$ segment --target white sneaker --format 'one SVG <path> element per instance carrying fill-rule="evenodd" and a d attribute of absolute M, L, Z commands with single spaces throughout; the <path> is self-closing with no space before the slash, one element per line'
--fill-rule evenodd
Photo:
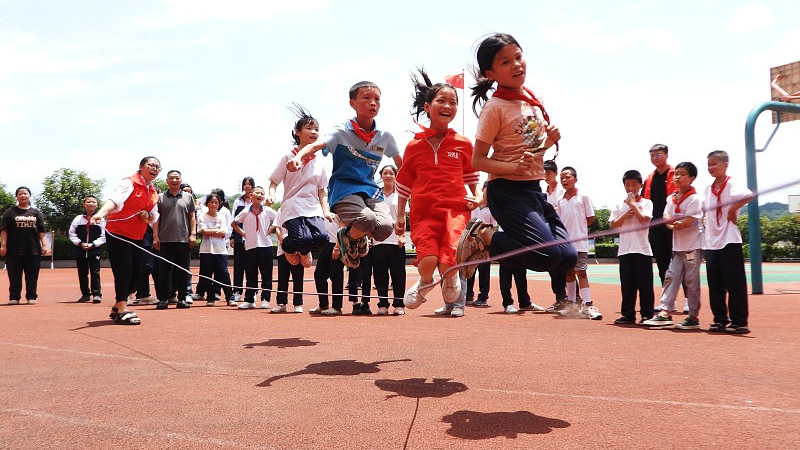
<path fill-rule="evenodd" d="M 418 279 L 410 289 L 405 293 L 404 300 L 404 306 L 410 309 L 414 309 L 418 308 L 421 304 L 427 301 L 424 295 L 432 290 L 434 285 L 428 286 L 420 290 L 421 279 Z"/>
<path fill-rule="evenodd" d="M 215 304 L 215 300 L 207 300 L 206 305 L 208 307 L 213 307 Z"/>
<path fill-rule="evenodd" d="M 543 307 L 537 304 L 531 302 L 529 306 L 518 308 L 522 311 L 544 312 L 545 310 Z"/>
<path fill-rule="evenodd" d="M 342 315 L 342 311 L 332 307 L 330 308 L 322 311 L 321 314 L 324 315 L 329 316 Z"/>
<path fill-rule="evenodd" d="M 559 316 L 566 317 L 576 317 L 580 316 L 580 307 L 574 302 L 567 302 L 562 310 L 560 310 L 557 312 Z"/>
<path fill-rule="evenodd" d="M 442 292 L 443 298 L 445 302 L 450 304 L 454 303 L 459 300 L 461 293 L 461 284 L 460 280 L 458 276 L 453 276 L 442 279 Z"/>
<path fill-rule="evenodd" d="M 378 315 L 382 315 L 384 316 L 389 314 L 388 307 L 379 307 L 377 310 L 376 314 Z"/>
<path fill-rule="evenodd" d="M 519 312 L 519 310 L 512 304 L 505 307 L 505 313 L 510 314 L 515 314 Z"/>
<path fill-rule="evenodd" d="M 450 313 L 451 317 L 463 317 L 464 315 L 464 308 L 462 307 L 454 307 Z"/>
<path fill-rule="evenodd" d="M 130 294 L 127 298 L 127 300 L 126 304 L 130 306 L 131 305 L 135 305 L 141 303 L 139 302 L 138 302 L 134 294 Z"/>
<path fill-rule="evenodd" d="M 227 306 L 232 307 L 236 307 L 238 304 L 237 300 L 231 299 L 227 301 Z"/>
<path fill-rule="evenodd" d="M 320 306 L 308 310 L 308 313 L 312 315 L 316 315 L 321 314 L 323 310 Z"/>
<path fill-rule="evenodd" d="M 234 296 L 234 301 L 238 303 L 240 300 L 241 302 L 241 294 L 237 293 L 235 293 Z"/>
<path fill-rule="evenodd" d="M 139 299 L 139 304 L 144 305 L 152 305 L 157 304 L 159 303 L 158 299 L 151 296 L 150 296 Z"/>
<path fill-rule="evenodd" d="M 393 313 L 393 315 L 405 315 L 405 312 L 404 307 L 395 307 Z"/>
<path fill-rule="evenodd" d="M 447 315 L 451 314 L 452 310 L 454 309 L 453 305 L 449 304 L 445 304 L 445 305 L 439 308 L 434 311 L 434 314 L 439 315 Z"/>
<path fill-rule="evenodd" d="M 270 309 L 270 305 L 269 301 L 266 300 L 262 300 L 260 306 L 261 309 Z"/>
<path fill-rule="evenodd" d="M 295 313 L 302 313 L 303 311 L 303 307 L 300 305 L 295 305 L 293 311 Z"/>
<path fill-rule="evenodd" d="M 185 298 L 185 303 L 192 305 L 194 301 L 194 296 L 192 295 L 187 294 L 187 295 Z"/>
<path fill-rule="evenodd" d="M 238 309 L 253 309 L 256 307 L 255 306 L 254 302 L 250 302 L 244 301 L 238 305 Z"/>
<path fill-rule="evenodd" d="M 598 308 L 592 305 L 584 305 L 581 311 L 581 317 L 583 317 L 592 320 L 601 320 L 604 316 L 599 312 Z"/>
<path fill-rule="evenodd" d="M 271 312 L 274 313 L 283 313 L 287 312 L 287 310 L 286 305 L 278 304 L 276 307 L 272 308 Z M 264 301 L 263 303 L 262 301 L 262 309 L 263 307 Z"/>

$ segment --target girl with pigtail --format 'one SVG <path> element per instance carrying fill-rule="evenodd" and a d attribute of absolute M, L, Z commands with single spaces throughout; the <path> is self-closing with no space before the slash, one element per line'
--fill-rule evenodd
<path fill-rule="evenodd" d="M 300 264 L 307 269 L 312 264 L 311 250 L 327 246 L 328 238 L 325 228 L 325 220 L 332 220 L 332 215 L 329 209 L 327 193 L 328 176 L 325 172 L 323 163 L 313 155 L 303 159 L 301 167 L 297 171 L 289 172 L 286 165 L 297 153 L 303 147 L 317 141 L 319 134 L 319 123 L 306 109 L 295 103 L 291 110 L 298 119 L 292 131 L 294 146 L 293 150 L 285 154 L 277 164 L 269 178 L 270 182 L 266 202 L 269 207 L 275 202 L 275 191 L 279 184 L 284 183 L 284 194 L 281 206 L 280 222 L 274 225 L 287 229 L 281 245 L 287 261 L 293 266 Z"/>
<path fill-rule="evenodd" d="M 430 120 L 430 128 L 418 124 L 421 129 L 408 144 L 404 153 L 404 163 L 396 176 L 396 188 L 398 195 L 398 211 L 404 211 L 409 198 L 413 198 L 409 213 L 411 238 L 417 250 L 419 279 L 405 294 L 404 303 L 407 308 L 414 309 L 427 300 L 424 296 L 434 288 L 434 272 L 436 268 L 443 277 L 442 290 L 445 306 L 436 310 L 436 314 L 447 314 L 457 317 L 464 316 L 463 306 L 456 303 L 461 297 L 461 284 L 457 271 L 447 272 L 456 262 L 456 245 L 460 232 L 464 228 L 472 210 L 481 202 L 481 195 L 477 189 L 479 176 L 471 164 L 472 145 L 466 137 L 457 134 L 449 125 L 456 116 L 458 108 L 458 97 L 455 87 L 446 83 L 432 83 L 425 71 L 421 69 L 418 77 L 412 74 L 411 78 L 414 85 L 412 113 L 417 119 L 424 112 Z M 399 235 L 405 233 L 405 216 L 399 213 L 395 225 L 395 232 Z M 466 195 L 465 184 L 472 195 Z"/>
<path fill-rule="evenodd" d="M 546 150 L 555 145 L 557 150 L 560 133 L 551 123 L 543 105 L 525 85 L 527 65 L 519 43 L 509 34 L 493 34 L 482 41 L 476 52 L 478 66 L 475 72 L 476 85 L 472 88 L 473 110 L 478 116 L 478 107 L 482 107 L 479 116 L 472 162 L 476 169 L 488 173 L 487 204 L 497 223 L 504 231 L 496 231 L 479 219 L 472 219 L 460 237 L 457 252 L 457 263 L 486 260 L 493 256 L 559 239 L 568 239 L 564 226 L 539 185 L 545 177 L 543 157 Z M 521 267 L 536 271 L 566 271 L 576 265 L 577 253 L 570 243 L 562 243 L 518 254 L 504 260 L 514 267 Z M 466 278 L 474 274 L 475 264 L 462 269 Z M 492 96 L 487 96 L 494 89 Z"/>

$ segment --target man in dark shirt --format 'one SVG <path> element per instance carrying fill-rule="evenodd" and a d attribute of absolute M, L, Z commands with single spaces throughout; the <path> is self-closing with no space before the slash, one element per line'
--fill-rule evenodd
<path fill-rule="evenodd" d="M 674 169 L 667 163 L 668 155 L 668 147 L 663 144 L 654 144 L 649 151 L 651 162 L 656 168 L 645 180 L 642 196 L 653 202 L 653 220 L 662 219 L 668 196 L 674 193 L 677 189 L 674 183 Z M 649 228 L 649 240 L 658 268 L 659 276 L 663 284 L 666 272 L 669 267 L 672 251 L 672 231 L 662 224 Z"/>

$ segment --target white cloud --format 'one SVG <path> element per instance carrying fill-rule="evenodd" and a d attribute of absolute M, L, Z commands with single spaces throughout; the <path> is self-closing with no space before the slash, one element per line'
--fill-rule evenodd
<path fill-rule="evenodd" d="M 734 14 L 727 27 L 728 31 L 734 33 L 743 33 L 747 32 L 767 29 L 771 28 L 774 22 L 774 17 L 769 9 L 764 5 L 756 3 L 752 3 L 740 7 Z"/>
<path fill-rule="evenodd" d="M 680 45 L 680 40 L 671 32 L 666 29 L 656 29 L 650 30 L 645 32 L 645 40 L 652 49 L 660 52 L 667 53 L 676 51 Z"/>
<path fill-rule="evenodd" d="M 108 67 L 121 62 L 121 57 L 107 57 L 94 54 L 76 56 L 67 51 L 60 52 L 56 49 L 48 48 L 41 44 L 37 37 L 31 34 L 19 33 L 12 34 L 0 37 L 0 75 L 5 75 L 19 73 L 43 73 L 47 74 L 62 73 L 82 73 L 94 71 Z M 79 53 L 76 48 L 75 53 Z"/>
<path fill-rule="evenodd" d="M 300 2 L 272 2 L 256 0 L 228 0 L 223 2 L 216 0 L 164 0 L 167 11 L 155 16 L 140 20 L 140 24 L 148 26 L 161 26 L 178 23 L 193 23 L 216 19 L 232 21 L 253 22 L 268 20 L 281 15 L 308 12 L 312 11 L 316 13 L 321 9 L 328 9 L 331 0 L 307 0 Z"/>
<path fill-rule="evenodd" d="M 746 67 L 752 70 L 764 71 L 765 75 L 765 80 L 768 76 L 768 68 L 775 67 L 797 61 L 800 57 L 797 51 L 797 43 L 800 42 L 800 29 L 791 30 L 784 34 L 780 41 L 776 43 L 774 47 L 770 48 L 761 48 L 756 52 L 745 55 L 744 59 L 744 63 Z"/>

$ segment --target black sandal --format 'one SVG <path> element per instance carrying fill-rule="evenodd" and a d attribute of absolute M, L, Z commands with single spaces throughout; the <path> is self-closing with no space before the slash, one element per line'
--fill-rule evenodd
<path fill-rule="evenodd" d="M 112 307 L 112 312 L 109 314 L 109 318 L 116 320 L 119 315 L 118 308 L 116 307 Z"/>
<path fill-rule="evenodd" d="M 125 311 L 118 314 L 115 320 L 115 324 L 126 325 L 140 325 L 141 321 L 135 313 L 131 311 Z"/>
<path fill-rule="evenodd" d="M 731 334 L 746 334 L 751 332 L 747 326 L 742 326 L 732 325 L 725 329 L 725 332 Z"/>

